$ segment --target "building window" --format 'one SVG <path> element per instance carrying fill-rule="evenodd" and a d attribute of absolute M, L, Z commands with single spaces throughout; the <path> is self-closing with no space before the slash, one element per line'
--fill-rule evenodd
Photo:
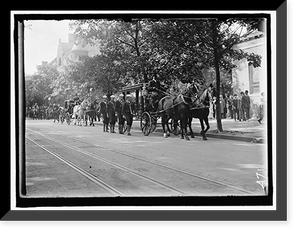
<path fill-rule="evenodd" d="M 256 93 L 260 93 L 259 73 L 259 68 L 254 68 L 252 64 L 250 63 L 248 63 L 248 67 L 249 81 L 249 88 L 250 94 Z"/>

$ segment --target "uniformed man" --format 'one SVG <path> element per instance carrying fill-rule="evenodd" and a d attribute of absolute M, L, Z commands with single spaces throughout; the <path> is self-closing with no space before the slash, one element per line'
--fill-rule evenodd
<path fill-rule="evenodd" d="M 126 99 L 122 107 L 122 112 L 125 117 L 127 125 L 127 135 L 130 136 L 131 136 L 130 130 L 131 130 L 132 125 L 133 121 L 133 115 L 135 108 L 133 100 L 132 102 L 133 96 L 131 94 L 127 94 L 126 97 Z"/>
<path fill-rule="evenodd" d="M 125 118 L 123 117 L 122 110 L 122 106 L 124 102 L 124 95 L 121 93 L 118 98 L 115 105 L 115 110 L 117 114 L 119 130 L 119 134 L 124 134 L 123 130 L 125 122 Z"/>
<path fill-rule="evenodd" d="M 114 98 L 115 100 L 115 95 L 111 95 L 110 97 L 110 101 L 109 101 L 107 106 L 108 110 L 108 115 L 110 127 L 110 133 L 116 133 L 114 129 L 115 129 L 116 118 L 115 109 L 115 103 Z"/>
<path fill-rule="evenodd" d="M 108 115 L 107 108 L 108 110 L 108 100 L 106 95 L 103 96 L 103 100 L 100 104 L 100 114 L 102 114 L 103 118 L 103 132 L 109 132 L 108 127 L 109 120 Z"/>

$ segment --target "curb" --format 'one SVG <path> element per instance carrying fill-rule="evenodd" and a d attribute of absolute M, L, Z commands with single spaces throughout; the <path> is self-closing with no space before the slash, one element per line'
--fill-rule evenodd
<path fill-rule="evenodd" d="M 207 132 L 206 135 L 207 137 L 219 139 L 228 140 L 232 140 L 246 142 L 261 143 L 265 143 L 265 139 L 261 138 L 248 137 L 242 136 L 231 135 L 225 134 L 220 134 Z M 140 130 L 140 127 L 138 126 L 134 126 L 133 124 L 132 129 L 139 130 Z M 157 129 L 153 132 L 162 132 L 162 129 Z M 194 133 L 195 136 L 197 136 L 201 137 L 200 133 Z M 95 125 L 103 125 L 103 123 L 96 122 Z M 117 123 L 116 126 L 118 125 Z"/>
<path fill-rule="evenodd" d="M 251 137 L 237 136 L 225 134 L 219 134 L 209 133 L 210 132 L 206 133 L 206 136 L 212 138 L 227 140 L 231 140 L 247 142 L 259 143 L 263 143 L 266 141 L 262 138 L 255 138 Z M 196 136 L 203 137 L 199 134 L 201 133 L 195 133 L 194 131 L 194 135 Z M 162 132 L 161 128 L 154 131 L 157 132 Z"/>

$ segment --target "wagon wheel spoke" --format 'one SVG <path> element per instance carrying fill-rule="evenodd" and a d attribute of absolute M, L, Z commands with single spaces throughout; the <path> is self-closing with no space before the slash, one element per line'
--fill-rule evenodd
<path fill-rule="evenodd" d="M 151 130 L 152 122 L 150 114 L 148 112 L 144 112 L 141 117 L 140 124 L 141 129 L 144 135 L 147 136 L 151 133 Z"/>

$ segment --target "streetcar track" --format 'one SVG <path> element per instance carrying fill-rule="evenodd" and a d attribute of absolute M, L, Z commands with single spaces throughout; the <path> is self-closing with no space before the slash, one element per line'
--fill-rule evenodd
<path fill-rule="evenodd" d="M 41 135 L 45 138 L 52 141 L 60 144 L 69 148 L 77 151 L 81 153 L 108 164 L 122 170 L 123 171 L 131 173 L 138 177 L 146 180 L 163 187 L 168 189 L 181 195 L 186 195 L 186 193 L 178 189 L 166 184 L 148 176 L 144 175 L 141 174 L 129 168 L 125 167 L 121 165 L 102 158 L 92 153 L 85 151 L 80 148 L 70 145 L 69 144 L 60 142 L 55 140 L 36 132 L 36 133 Z M 35 132 L 36 131 L 31 130 L 31 131 Z"/>
<path fill-rule="evenodd" d="M 117 150 L 98 145 L 96 145 L 74 137 L 70 137 L 62 134 L 60 134 L 61 136 L 78 141 L 79 142 L 84 143 L 92 147 L 97 147 L 106 150 L 132 158 L 152 164 L 157 166 L 184 174 L 216 185 L 232 189 L 241 192 L 248 194 L 256 194 L 252 192 L 232 185 L 221 182 L 202 176 L 189 172 L 169 166 L 165 165 L 146 159 L 141 158 L 137 156 Z M 130 169 L 110 161 L 106 159 L 100 158 L 96 154 L 84 151 L 80 148 L 89 148 L 87 147 L 77 147 L 70 145 L 66 143 L 62 143 L 48 137 L 43 134 L 30 129 L 27 129 L 42 136 L 50 140 L 66 146 L 70 148 L 78 151 L 89 156 L 101 161 L 105 161 L 105 162 L 114 166 L 116 165 L 120 167 L 126 168 L 126 170 L 130 170 L 134 173 L 144 177 L 144 175 L 140 175 L 140 174 Z M 181 190 L 180 192 L 184 194 Z M 97 157 L 93 156 L 96 155 Z"/>
<path fill-rule="evenodd" d="M 44 146 L 46 145 L 42 145 L 29 137 L 25 137 L 29 140 L 47 152 L 72 168 L 79 173 L 98 185 L 99 186 L 104 189 L 110 193 L 114 195 L 119 195 L 117 196 L 123 195 L 124 197 L 124 194 L 101 180 L 97 177 L 83 169 L 79 167 L 70 161 L 64 158 L 58 154 L 49 149 Z"/>

